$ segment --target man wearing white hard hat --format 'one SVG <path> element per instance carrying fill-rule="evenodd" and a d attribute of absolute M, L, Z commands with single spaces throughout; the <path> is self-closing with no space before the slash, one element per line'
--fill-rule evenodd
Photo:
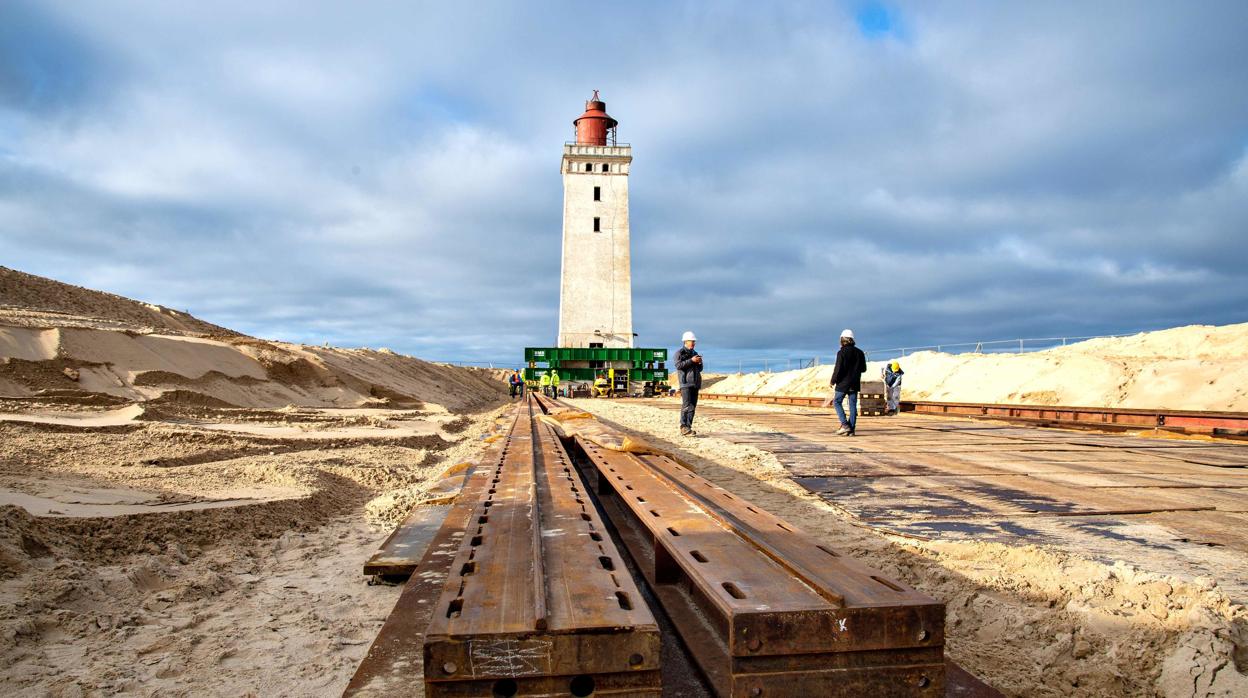
<path fill-rule="evenodd" d="M 834 369 L 830 382 L 834 389 L 834 406 L 841 425 L 837 434 L 843 436 L 855 436 L 857 410 L 857 398 L 861 388 L 861 375 L 866 371 L 867 365 L 865 355 L 856 345 L 853 330 L 846 329 L 841 333 L 840 340 L 841 347 L 838 352 Z M 849 411 L 847 416 L 843 404 L 847 395 L 849 399 Z"/>
<path fill-rule="evenodd" d="M 682 337 L 683 346 L 676 352 L 675 362 L 682 401 L 680 416 L 680 434 L 692 437 L 696 432 L 691 428 L 702 382 L 703 359 L 695 349 L 697 339 L 692 331 L 686 331 Z"/>

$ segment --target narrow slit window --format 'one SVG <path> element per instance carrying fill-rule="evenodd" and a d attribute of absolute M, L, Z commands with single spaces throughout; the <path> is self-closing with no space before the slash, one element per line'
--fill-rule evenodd
<path fill-rule="evenodd" d="M 595 186 L 593 189 L 593 201 L 601 201 L 601 187 Z"/>
<path fill-rule="evenodd" d="M 592 172 L 593 168 L 592 163 L 586 163 L 585 166 L 585 171 L 588 172 Z"/>
<path fill-rule="evenodd" d="M 601 232 L 601 219 L 598 217 L 593 217 L 593 232 Z"/>
<path fill-rule="evenodd" d="M 605 163 L 604 163 L 602 167 L 602 172 L 605 173 L 609 172 L 609 165 Z"/>

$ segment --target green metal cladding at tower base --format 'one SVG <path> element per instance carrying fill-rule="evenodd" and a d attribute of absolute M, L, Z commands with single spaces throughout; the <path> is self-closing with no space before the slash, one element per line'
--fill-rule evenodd
<path fill-rule="evenodd" d="M 592 381 L 607 368 L 567 367 L 563 363 L 604 362 L 608 368 L 613 367 L 618 371 L 624 368 L 623 364 L 627 362 L 630 382 L 659 382 L 666 381 L 668 374 L 665 364 L 668 353 L 666 348 L 580 348 L 530 347 L 524 349 L 524 361 L 528 367 L 524 372 L 525 380 L 534 380 L 547 373 L 557 371 L 562 381 Z"/>

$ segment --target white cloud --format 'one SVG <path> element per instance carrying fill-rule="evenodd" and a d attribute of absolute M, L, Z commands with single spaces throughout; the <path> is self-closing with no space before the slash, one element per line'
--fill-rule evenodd
<path fill-rule="evenodd" d="M 590 89 L 600 88 L 636 155 L 631 183 L 636 315 L 643 341 L 662 339 L 694 320 L 725 347 L 819 346 L 831 326 L 851 323 L 893 345 L 975 334 L 1130 330 L 1173 317 L 1206 322 L 1240 321 L 1248 296 L 1246 131 L 1248 98 L 1241 88 L 1248 48 L 1237 34 L 1248 5 L 1211 3 L 1198 15 L 1168 4 L 1137 4 L 1129 13 L 1106 7 L 900 4 L 906 41 L 871 41 L 859 34 L 851 6 L 685 3 L 635 7 L 272 3 L 199 6 L 65 2 L 30 5 L 24 21 L 44 23 L 61 45 L 0 47 L 5 55 L 34 56 L 29 73 L 0 73 L 0 250 L 6 264 L 179 307 L 259 335 L 377 345 L 447 357 L 463 352 L 498 359 L 554 336 L 561 204 L 559 152 Z"/>

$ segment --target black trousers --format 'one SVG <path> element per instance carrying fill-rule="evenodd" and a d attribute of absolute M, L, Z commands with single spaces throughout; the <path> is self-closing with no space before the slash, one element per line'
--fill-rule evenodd
<path fill-rule="evenodd" d="M 691 429 L 698 400 L 699 388 L 693 387 L 681 387 L 681 393 L 682 405 L 680 415 L 680 426 Z"/>

